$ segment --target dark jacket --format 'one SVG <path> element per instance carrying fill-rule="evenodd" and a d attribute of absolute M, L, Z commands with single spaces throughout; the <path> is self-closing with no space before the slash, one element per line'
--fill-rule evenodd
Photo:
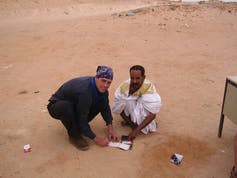
<path fill-rule="evenodd" d="M 94 77 L 86 76 L 88 77 L 80 77 L 70 80 L 62 85 L 52 96 L 49 100 L 50 102 L 54 102 L 60 100 L 65 100 L 70 102 L 74 104 L 76 115 L 76 123 L 77 123 L 80 130 L 84 135 L 92 139 L 96 136 L 90 127 L 89 122 L 94 118 L 96 114 L 100 112 L 103 118 L 106 123 L 106 125 L 112 124 L 112 116 L 109 104 L 108 94 L 109 96 L 108 90 L 104 93 L 100 93 L 97 89 L 95 85 Z"/>

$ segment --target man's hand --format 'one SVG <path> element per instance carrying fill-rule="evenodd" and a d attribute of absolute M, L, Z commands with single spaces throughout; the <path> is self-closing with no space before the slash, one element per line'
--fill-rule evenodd
<path fill-rule="evenodd" d="M 156 115 L 152 113 L 149 113 L 145 119 L 143 120 L 141 124 L 134 128 L 130 134 L 128 135 L 130 140 L 133 141 L 142 129 L 144 128 L 149 124 L 155 119 Z"/>
<path fill-rule="evenodd" d="M 109 142 L 108 138 L 102 138 L 97 136 L 92 140 L 94 140 L 96 144 L 103 147 L 108 146 Z"/>
<path fill-rule="evenodd" d="M 131 132 L 130 133 L 128 136 L 130 141 L 133 141 L 135 139 L 139 132 L 139 129 L 137 132 L 137 129 L 135 129 Z"/>
<path fill-rule="evenodd" d="M 110 142 L 111 140 L 114 141 L 118 141 L 121 139 L 119 137 L 113 128 L 113 126 L 112 125 L 108 125 L 108 138 Z"/>

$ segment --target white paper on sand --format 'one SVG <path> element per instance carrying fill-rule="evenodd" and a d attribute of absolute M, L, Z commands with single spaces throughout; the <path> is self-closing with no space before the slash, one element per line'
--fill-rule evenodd
<path fill-rule="evenodd" d="M 130 150 L 132 145 L 130 144 L 129 144 L 122 142 L 111 142 L 113 141 L 109 142 L 109 146 L 112 147 L 120 148 L 121 149 L 126 150 Z"/>
<path fill-rule="evenodd" d="M 170 160 L 170 162 L 171 162 L 177 165 L 180 164 L 184 157 L 183 155 L 176 153 L 174 154 L 173 154 Z"/>

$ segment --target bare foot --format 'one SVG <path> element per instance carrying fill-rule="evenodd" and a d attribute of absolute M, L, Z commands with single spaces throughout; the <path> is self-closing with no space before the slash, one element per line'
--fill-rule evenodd
<path fill-rule="evenodd" d="M 122 122 L 121 120 L 121 125 L 124 126 L 129 126 L 129 123 L 127 121 L 123 120 Z"/>

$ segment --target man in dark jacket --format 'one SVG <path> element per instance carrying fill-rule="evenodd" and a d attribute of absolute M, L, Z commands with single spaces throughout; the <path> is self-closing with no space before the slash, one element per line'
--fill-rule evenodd
<path fill-rule="evenodd" d="M 53 118 L 61 120 L 68 133 L 70 141 L 78 148 L 82 150 L 87 150 L 89 146 L 86 140 L 81 136 L 83 135 L 93 140 L 97 144 L 101 146 L 107 146 L 110 140 L 118 141 L 118 136 L 114 130 L 112 124 L 112 120 L 113 120 L 109 104 L 108 94 L 108 89 L 110 86 L 113 79 L 113 73 L 112 68 L 105 66 L 97 66 L 96 76 L 88 76 L 75 78 L 68 81 L 61 86 L 52 96 L 49 100 L 49 103 L 47 107 L 50 114 Z M 100 112 L 108 128 L 108 137 L 103 138 L 96 135 L 92 130 L 89 123 Z"/>

